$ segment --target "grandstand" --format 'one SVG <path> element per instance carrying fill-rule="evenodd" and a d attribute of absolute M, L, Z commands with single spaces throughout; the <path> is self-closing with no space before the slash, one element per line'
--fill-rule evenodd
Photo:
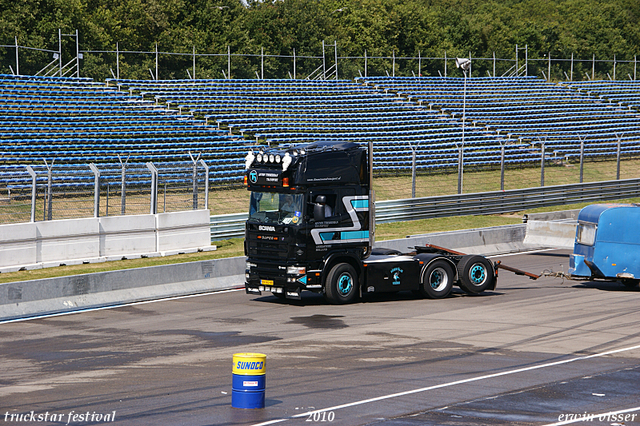
<path fill-rule="evenodd" d="M 461 121 L 443 112 L 430 110 L 409 99 L 352 81 L 256 80 L 193 80 L 162 82 L 112 80 L 111 83 L 132 94 L 140 94 L 143 99 L 152 100 L 216 124 L 231 133 L 269 145 L 299 143 L 316 140 L 347 140 L 364 144 L 373 139 L 375 152 L 374 170 L 377 174 L 402 173 L 411 170 L 412 147 L 417 147 L 417 166 L 420 171 L 457 166 L 457 149 L 462 137 Z M 506 142 L 507 138 L 480 128 L 467 128 L 465 135 L 465 165 L 493 165 L 500 154 L 500 144 Z M 515 141 L 507 147 L 506 162 L 532 161 L 537 156 L 529 150 L 529 146 Z"/>
<path fill-rule="evenodd" d="M 93 185 L 87 177 L 89 163 L 99 164 L 105 178 L 119 179 L 121 167 L 117 156 L 129 161 L 132 173 L 127 177 L 131 184 L 147 184 L 151 177 L 143 163 L 152 162 L 168 175 L 164 181 L 170 182 L 181 179 L 170 174 L 178 166 L 183 168 L 190 163 L 189 152 L 201 153 L 211 168 L 211 177 L 221 183 L 236 181 L 241 168 L 245 149 L 241 141 L 191 116 L 181 115 L 136 96 L 131 96 L 105 84 L 82 78 L 39 77 L 0 75 L 0 176 L 9 189 L 17 190 L 27 185 L 24 180 L 25 165 L 31 165 L 40 176 L 39 183 L 44 183 L 46 168 L 43 161 L 56 164 L 52 172 L 56 175 L 54 186 L 70 188 Z"/>
<path fill-rule="evenodd" d="M 618 142 L 620 138 L 622 154 L 638 154 L 640 135 L 640 115 L 637 109 L 638 104 L 637 95 L 640 91 L 639 82 L 597 82 L 562 84 L 556 85 L 535 77 L 497 78 L 470 78 L 467 82 L 465 103 L 464 78 L 406 78 L 370 77 L 360 80 L 377 89 L 392 92 L 425 106 L 460 119 L 465 108 L 466 121 L 476 127 L 484 127 L 486 131 L 528 142 L 532 147 L 543 142 L 548 150 L 552 151 L 556 157 L 567 158 L 580 156 L 580 139 L 585 139 L 585 157 L 597 158 L 616 155 Z"/>
<path fill-rule="evenodd" d="M 465 167 L 499 167 L 501 150 L 504 146 L 506 165 L 539 164 L 540 156 L 539 142 L 545 141 L 548 155 L 565 161 L 580 154 L 580 137 L 586 140 L 585 156 L 595 158 L 615 156 L 619 138 L 623 154 L 637 154 L 640 138 L 639 83 L 610 81 L 552 84 L 535 77 L 492 78 L 468 78 L 465 92 L 463 78 L 421 77 L 366 77 L 354 81 L 264 80 L 183 80 L 161 81 L 108 79 L 105 84 L 84 78 L 39 77 L 0 75 L 0 190 L 27 188 L 25 165 L 32 165 L 39 175 L 39 183 L 44 183 L 46 169 L 43 160 L 54 161 L 55 185 L 63 187 L 92 186 L 87 163 L 97 163 L 106 179 L 119 180 L 121 166 L 117 158 L 129 158 L 129 184 L 147 185 L 152 177 L 143 164 L 151 161 L 163 172 L 166 182 L 187 182 L 187 176 L 172 175 L 173 170 L 191 166 L 189 153 L 199 153 L 211 168 L 210 181 L 214 186 L 240 182 L 247 146 L 293 144 L 318 140 L 346 140 L 364 144 L 373 141 L 375 151 L 374 168 L 376 175 L 406 173 L 412 168 L 412 149 L 416 148 L 418 172 L 456 167 L 463 130 L 462 116 L 465 109 L 464 146 Z"/>

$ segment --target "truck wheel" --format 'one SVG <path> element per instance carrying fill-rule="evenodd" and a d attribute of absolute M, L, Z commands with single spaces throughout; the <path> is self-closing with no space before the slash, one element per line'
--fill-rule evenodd
<path fill-rule="evenodd" d="M 453 287 L 454 275 L 453 269 L 449 263 L 443 260 L 437 260 L 430 264 L 426 269 L 422 277 L 422 283 L 420 287 L 420 291 L 421 295 L 429 298 L 436 299 L 443 298 L 449 295 Z"/>
<path fill-rule="evenodd" d="M 328 301 L 333 304 L 344 304 L 354 302 L 357 298 L 359 285 L 357 273 L 353 267 L 347 263 L 339 263 L 334 265 L 327 276 L 325 287 L 325 295 Z"/>
<path fill-rule="evenodd" d="M 488 288 L 493 288 L 495 278 L 493 268 L 489 260 L 481 256 L 475 255 L 468 255 L 462 257 L 457 266 L 460 287 L 466 292 L 472 294 L 480 293 L 484 291 Z"/>

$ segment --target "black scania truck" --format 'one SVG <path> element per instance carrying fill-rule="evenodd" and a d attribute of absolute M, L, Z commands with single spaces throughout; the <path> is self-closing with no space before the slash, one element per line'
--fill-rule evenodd
<path fill-rule="evenodd" d="M 386 249 L 373 249 L 375 225 L 374 197 L 372 178 L 371 143 L 368 150 L 354 142 L 314 142 L 281 149 L 270 148 L 249 152 L 246 158 L 246 183 L 250 193 L 250 211 L 245 230 L 246 280 L 246 293 L 259 295 L 266 291 L 280 298 L 299 299 L 303 290 L 321 293 L 333 304 L 352 303 L 365 293 L 393 292 L 410 290 L 425 297 L 442 298 L 448 295 L 455 283 L 468 293 L 476 293 L 495 288 L 497 275 L 495 266 L 483 256 L 467 255 L 436 247 L 417 247 L 408 254 Z"/>

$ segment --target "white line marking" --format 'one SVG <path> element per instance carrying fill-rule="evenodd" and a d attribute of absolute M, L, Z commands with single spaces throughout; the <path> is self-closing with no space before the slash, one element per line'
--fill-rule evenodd
<path fill-rule="evenodd" d="M 42 319 L 88 312 L 112 309 L 131 306 L 161 302 L 183 299 L 226 293 L 230 292 L 245 291 L 244 287 L 241 288 L 207 292 L 181 296 L 177 296 L 148 300 L 118 304 L 92 308 L 80 309 L 72 311 L 40 315 L 0 321 L 0 325 L 9 323 L 20 322 L 38 319 Z"/>
<path fill-rule="evenodd" d="M 342 409 L 384 400 L 428 391 L 468 383 L 524 372 L 566 364 L 589 359 L 601 357 L 614 354 L 633 350 L 640 349 L 640 345 L 624 348 L 586 356 L 582 356 L 565 360 L 512 370 L 455 381 L 411 390 L 377 397 L 345 404 L 335 406 L 323 409 L 311 411 L 286 418 L 269 421 L 252 425 L 255 426 L 265 426 L 301 417 L 307 417 L 311 414 Z"/>
<path fill-rule="evenodd" d="M 592 421 L 597 418 L 600 421 L 619 421 L 610 418 L 613 416 L 617 416 L 617 415 L 636 411 L 640 411 L 640 407 L 636 407 L 634 408 L 626 409 L 622 410 L 609 412 L 600 414 L 592 414 L 594 415 L 587 414 L 586 417 L 582 417 L 574 419 L 553 423 L 542 425 L 543 426 L 557 426 L 569 424 L 579 422 Z"/>

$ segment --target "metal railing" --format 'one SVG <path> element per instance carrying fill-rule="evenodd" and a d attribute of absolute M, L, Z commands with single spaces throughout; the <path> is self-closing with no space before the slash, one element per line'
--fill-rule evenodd
<path fill-rule="evenodd" d="M 621 180 L 562 185 L 490 192 L 408 199 L 380 201 L 376 202 L 376 223 L 384 223 L 452 216 L 496 214 L 507 213 L 548 206 L 559 206 L 577 203 L 640 197 L 640 179 Z M 244 236 L 244 224 L 248 216 L 246 212 L 236 214 L 211 216 L 211 235 L 212 241 L 230 238 L 236 238 Z"/>
<path fill-rule="evenodd" d="M 57 49 L 53 50 L 20 45 L 16 35 L 14 45 L 0 45 L 7 52 L 0 64 L 0 72 L 10 72 L 16 75 L 33 75 L 49 60 L 48 55 L 53 54 L 53 59 L 45 68 L 60 76 L 71 73 L 80 78 L 80 61 L 90 56 L 92 63 L 100 62 L 107 66 L 90 68 L 83 73 L 99 80 L 112 77 L 141 79 L 150 75 L 152 79 L 196 78 L 196 76 L 211 75 L 217 78 L 253 78 L 254 73 L 261 78 L 293 78 L 329 79 L 339 77 L 350 79 L 359 76 L 384 75 L 432 75 L 451 76 L 450 68 L 456 56 L 443 50 L 443 56 L 424 57 L 419 50 L 416 56 L 397 56 L 394 49 L 385 55 L 371 56 L 365 49 L 362 56 L 346 56 L 337 54 L 344 50 L 338 41 L 334 40 L 333 44 L 312 47 L 310 52 L 301 55 L 293 49 L 291 54 L 267 54 L 262 47 L 259 53 L 231 53 L 231 45 L 225 51 L 213 52 L 197 52 L 194 45 L 182 52 L 159 51 L 157 42 L 153 51 L 121 51 L 117 42 L 114 50 L 95 50 L 88 47 L 80 51 L 78 32 L 63 35 L 59 28 Z M 545 53 L 543 57 L 535 58 L 529 55 L 528 46 L 515 46 L 514 56 L 498 58 L 494 50 L 492 57 L 472 57 L 472 52 L 468 52 L 469 58 L 473 60 L 476 71 L 473 76 L 484 76 L 543 75 L 546 80 L 565 80 L 626 79 L 637 80 L 637 55 L 626 59 L 614 58 L 598 58 L 593 54 L 585 58 L 577 58 L 572 52 L 570 58 L 552 57 L 552 52 Z M 270 75 L 265 76 L 265 61 L 269 62 Z M 73 57 L 64 66 L 63 55 Z M 75 38 L 74 46 L 70 46 L 66 38 Z M 458 55 L 468 56 L 466 52 L 456 49 Z M 149 63 L 155 63 L 155 71 L 147 67 Z M 127 75 L 121 75 L 121 68 L 126 69 Z M 333 47 L 333 52 L 327 51 L 325 47 Z M 44 69 L 38 74 L 46 73 Z"/>

